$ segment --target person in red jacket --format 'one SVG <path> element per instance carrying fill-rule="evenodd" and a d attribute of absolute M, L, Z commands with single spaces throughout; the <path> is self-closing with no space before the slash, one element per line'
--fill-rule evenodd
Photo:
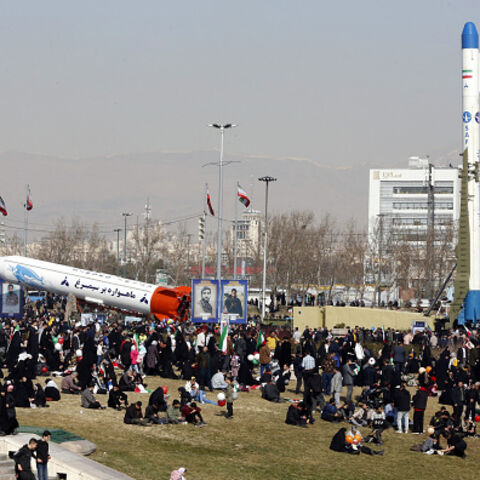
<path fill-rule="evenodd" d="M 200 412 L 201 412 L 201 408 L 197 406 L 195 402 L 191 402 L 184 405 L 181 410 L 182 417 L 186 419 L 188 423 L 192 423 L 196 426 L 200 426 L 207 425 L 204 421 L 202 416 Z"/>

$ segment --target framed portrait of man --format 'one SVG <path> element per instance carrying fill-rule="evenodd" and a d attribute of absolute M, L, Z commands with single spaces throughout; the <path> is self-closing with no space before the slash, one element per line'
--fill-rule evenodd
<path fill-rule="evenodd" d="M 247 280 L 222 280 L 222 315 L 228 315 L 230 323 L 245 323 L 247 315 Z"/>
<path fill-rule="evenodd" d="M 192 297 L 191 301 L 192 307 L 192 321 L 197 322 L 217 322 L 218 300 L 218 280 L 198 279 L 192 279 Z"/>
<path fill-rule="evenodd" d="M 5 316 L 19 318 L 23 317 L 23 289 L 18 285 L 7 282 L 1 282 L 1 306 L 0 315 Z"/>

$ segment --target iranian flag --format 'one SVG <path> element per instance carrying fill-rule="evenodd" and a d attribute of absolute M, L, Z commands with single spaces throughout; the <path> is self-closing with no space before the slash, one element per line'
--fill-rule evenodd
<path fill-rule="evenodd" d="M 257 352 L 262 345 L 265 340 L 265 338 L 263 332 L 260 331 L 258 335 L 257 346 Z"/>
<path fill-rule="evenodd" d="M 228 326 L 229 328 L 228 322 L 225 318 L 221 320 L 220 329 L 220 334 L 219 347 L 222 352 L 225 353 L 227 352 L 227 348 L 228 342 L 227 344 L 228 336 Z"/>
<path fill-rule="evenodd" d="M 238 183 L 237 185 L 237 195 L 240 202 L 247 208 L 250 204 L 250 200 L 246 193 Z"/>
<path fill-rule="evenodd" d="M 33 204 L 31 200 L 31 195 L 30 188 L 28 185 L 27 190 L 27 192 L 25 204 L 24 206 L 27 211 L 29 211 L 33 209 Z"/>
<path fill-rule="evenodd" d="M 4 215 L 2 216 L 6 216 L 8 215 L 5 203 L 2 197 L 0 197 L 0 212 Z"/>
<path fill-rule="evenodd" d="M 209 191 L 207 186 L 206 197 L 206 199 L 209 210 L 211 215 L 214 216 L 215 216 L 213 208 L 211 203 L 211 199 Z"/>

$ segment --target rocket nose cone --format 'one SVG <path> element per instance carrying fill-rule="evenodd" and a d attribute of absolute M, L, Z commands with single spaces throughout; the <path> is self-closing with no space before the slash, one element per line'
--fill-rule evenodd
<path fill-rule="evenodd" d="M 477 30 L 474 23 L 470 22 L 467 22 L 464 27 L 462 34 L 462 49 L 467 48 L 479 48 L 479 39 Z"/>

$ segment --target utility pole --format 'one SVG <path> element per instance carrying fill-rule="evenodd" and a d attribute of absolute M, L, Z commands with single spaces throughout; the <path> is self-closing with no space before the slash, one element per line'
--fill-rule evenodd
<path fill-rule="evenodd" d="M 265 183 L 265 206 L 264 229 L 264 249 L 263 270 L 262 293 L 262 324 L 264 321 L 265 316 L 266 292 L 266 281 L 267 259 L 268 235 L 268 199 L 269 183 L 277 181 L 277 179 L 269 176 L 265 176 L 257 179 Z"/>
<path fill-rule="evenodd" d="M 120 264 L 120 256 L 119 241 L 121 229 L 119 228 L 115 229 L 114 230 L 114 231 L 117 235 L 117 255 L 116 259 L 118 264 Z M 117 268 L 117 275 L 118 273 L 118 266 Z"/>
<path fill-rule="evenodd" d="M 427 296 L 430 301 L 432 299 L 434 292 L 434 254 L 435 232 L 435 219 L 434 186 L 434 167 L 429 161 L 428 165 L 427 208 L 427 226 L 426 249 L 426 263 L 425 268 L 427 284 Z"/>
<path fill-rule="evenodd" d="M 130 213 L 121 213 L 124 218 L 124 235 L 123 262 L 124 260 L 123 269 L 123 276 L 126 277 L 126 273 L 127 255 L 127 219 L 128 217 L 134 215 Z"/>
<path fill-rule="evenodd" d="M 379 213 L 378 218 L 378 261 L 377 284 L 377 307 L 380 307 L 381 299 L 381 288 L 382 274 L 383 252 L 383 246 L 384 224 L 383 226 L 384 220 L 384 215 Z"/>

